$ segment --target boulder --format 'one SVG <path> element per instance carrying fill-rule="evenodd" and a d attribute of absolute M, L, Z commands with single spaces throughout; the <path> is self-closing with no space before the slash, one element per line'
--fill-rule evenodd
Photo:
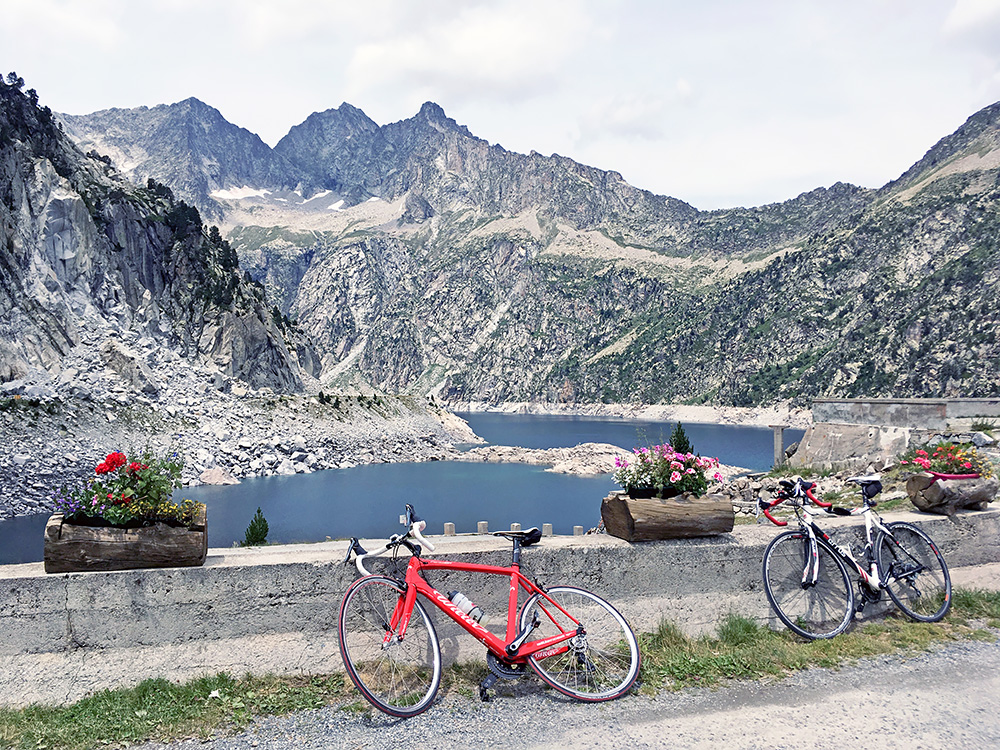
<path fill-rule="evenodd" d="M 199 475 L 199 479 L 203 484 L 210 485 L 229 485 L 241 483 L 230 472 L 220 467 L 214 467 L 205 470 Z"/>
<path fill-rule="evenodd" d="M 138 391 L 151 395 L 159 394 L 160 387 L 150 368 L 134 353 L 127 349 L 115 339 L 107 339 L 102 346 L 100 352 L 101 360 L 107 367 L 116 372 L 131 390 Z"/>

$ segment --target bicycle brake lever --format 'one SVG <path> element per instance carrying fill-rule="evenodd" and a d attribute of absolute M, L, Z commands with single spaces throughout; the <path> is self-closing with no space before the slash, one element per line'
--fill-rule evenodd
<path fill-rule="evenodd" d="M 358 538 L 354 537 L 352 539 L 346 555 L 343 561 L 344 565 L 350 563 L 352 554 L 363 555 L 369 554 L 360 544 Z"/>

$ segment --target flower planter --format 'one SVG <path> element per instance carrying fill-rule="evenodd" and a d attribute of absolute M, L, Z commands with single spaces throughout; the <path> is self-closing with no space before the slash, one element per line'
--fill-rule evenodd
<path fill-rule="evenodd" d="M 46 573 L 122 570 L 144 568 L 200 566 L 204 563 L 207 553 L 207 516 L 203 504 L 194 523 L 186 528 L 161 523 L 135 528 L 76 524 L 65 521 L 61 513 L 51 516 L 46 526 L 44 540 L 44 568 Z"/>
<path fill-rule="evenodd" d="M 613 492 L 602 501 L 601 513 L 603 522 L 609 534 L 630 542 L 705 536 L 731 532 L 734 524 L 734 513 L 731 499 L 724 495 L 714 494 L 699 496 L 688 493 L 672 498 L 635 498 L 620 492 Z"/>
<path fill-rule="evenodd" d="M 626 494 L 631 498 L 640 499 L 646 499 L 653 498 L 656 494 L 656 489 L 651 487 L 646 488 L 635 488 L 628 490 Z"/>
<path fill-rule="evenodd" d="M 1000 484 L 996 478 L 983 479 L 978 475 L 949 475 L 930 472 L 924 472 L 910 476 L 906 483 L 906 490 L 910 500 L 916 508 L 924 512 L 946 515 L 952 515 L 961 509 L 986 510 L 989 504 L 997 495 Z"/>

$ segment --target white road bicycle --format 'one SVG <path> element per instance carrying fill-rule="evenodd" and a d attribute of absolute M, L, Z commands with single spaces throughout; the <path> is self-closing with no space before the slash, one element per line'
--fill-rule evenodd
<path fill-rule="evenodd" d="M 763 559 L 763 579 L 766 596 L 775 614 L 792 631 L 808 639 L 829 639 L 845 631 L 853 619 L 868 604 L 879 600 L 884 590 L 905 615 L 919 621 L 936 622 L 945 616 L 951 604 L 951 580 L 947 566 L 937 546 L 925 532 L 907 522 L 884 522 L 875 509 L 882 487 L 879 475 L 850 477 L 847 481 L 858 485 L 863 505 L 854 509 L 842 508 L 817 500 L 812 491 L 816 485 L 798 478 L 794 481 L 782 480 L 774 499 L 769 502 L 758 500 L 758 510 L 776 525 L 786 526 L 789 522 L 777 519 L 769 512 L 784 501 L 793 507 L 798 528 L 779 534 L 766 548 Z M 849 545 L 838 545 L 815 523 L 816 513 L 805 506 L 811 502 L 830 515 L 864 515 L 867 545 L 857 557 Z M 857 594 L 850 578 L 857 573 Z"/>

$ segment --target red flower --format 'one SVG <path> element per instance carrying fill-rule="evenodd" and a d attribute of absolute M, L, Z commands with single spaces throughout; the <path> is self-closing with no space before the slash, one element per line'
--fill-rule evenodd
<path fill-rule="evenodd" d="M 119 452 L 114 452 L 107 455 L 105 461 L 98 465 L 95 470 L 97 474 L 104 474 L 113 472 L 125 465 L 127 459 L 123 453 Z"/>

